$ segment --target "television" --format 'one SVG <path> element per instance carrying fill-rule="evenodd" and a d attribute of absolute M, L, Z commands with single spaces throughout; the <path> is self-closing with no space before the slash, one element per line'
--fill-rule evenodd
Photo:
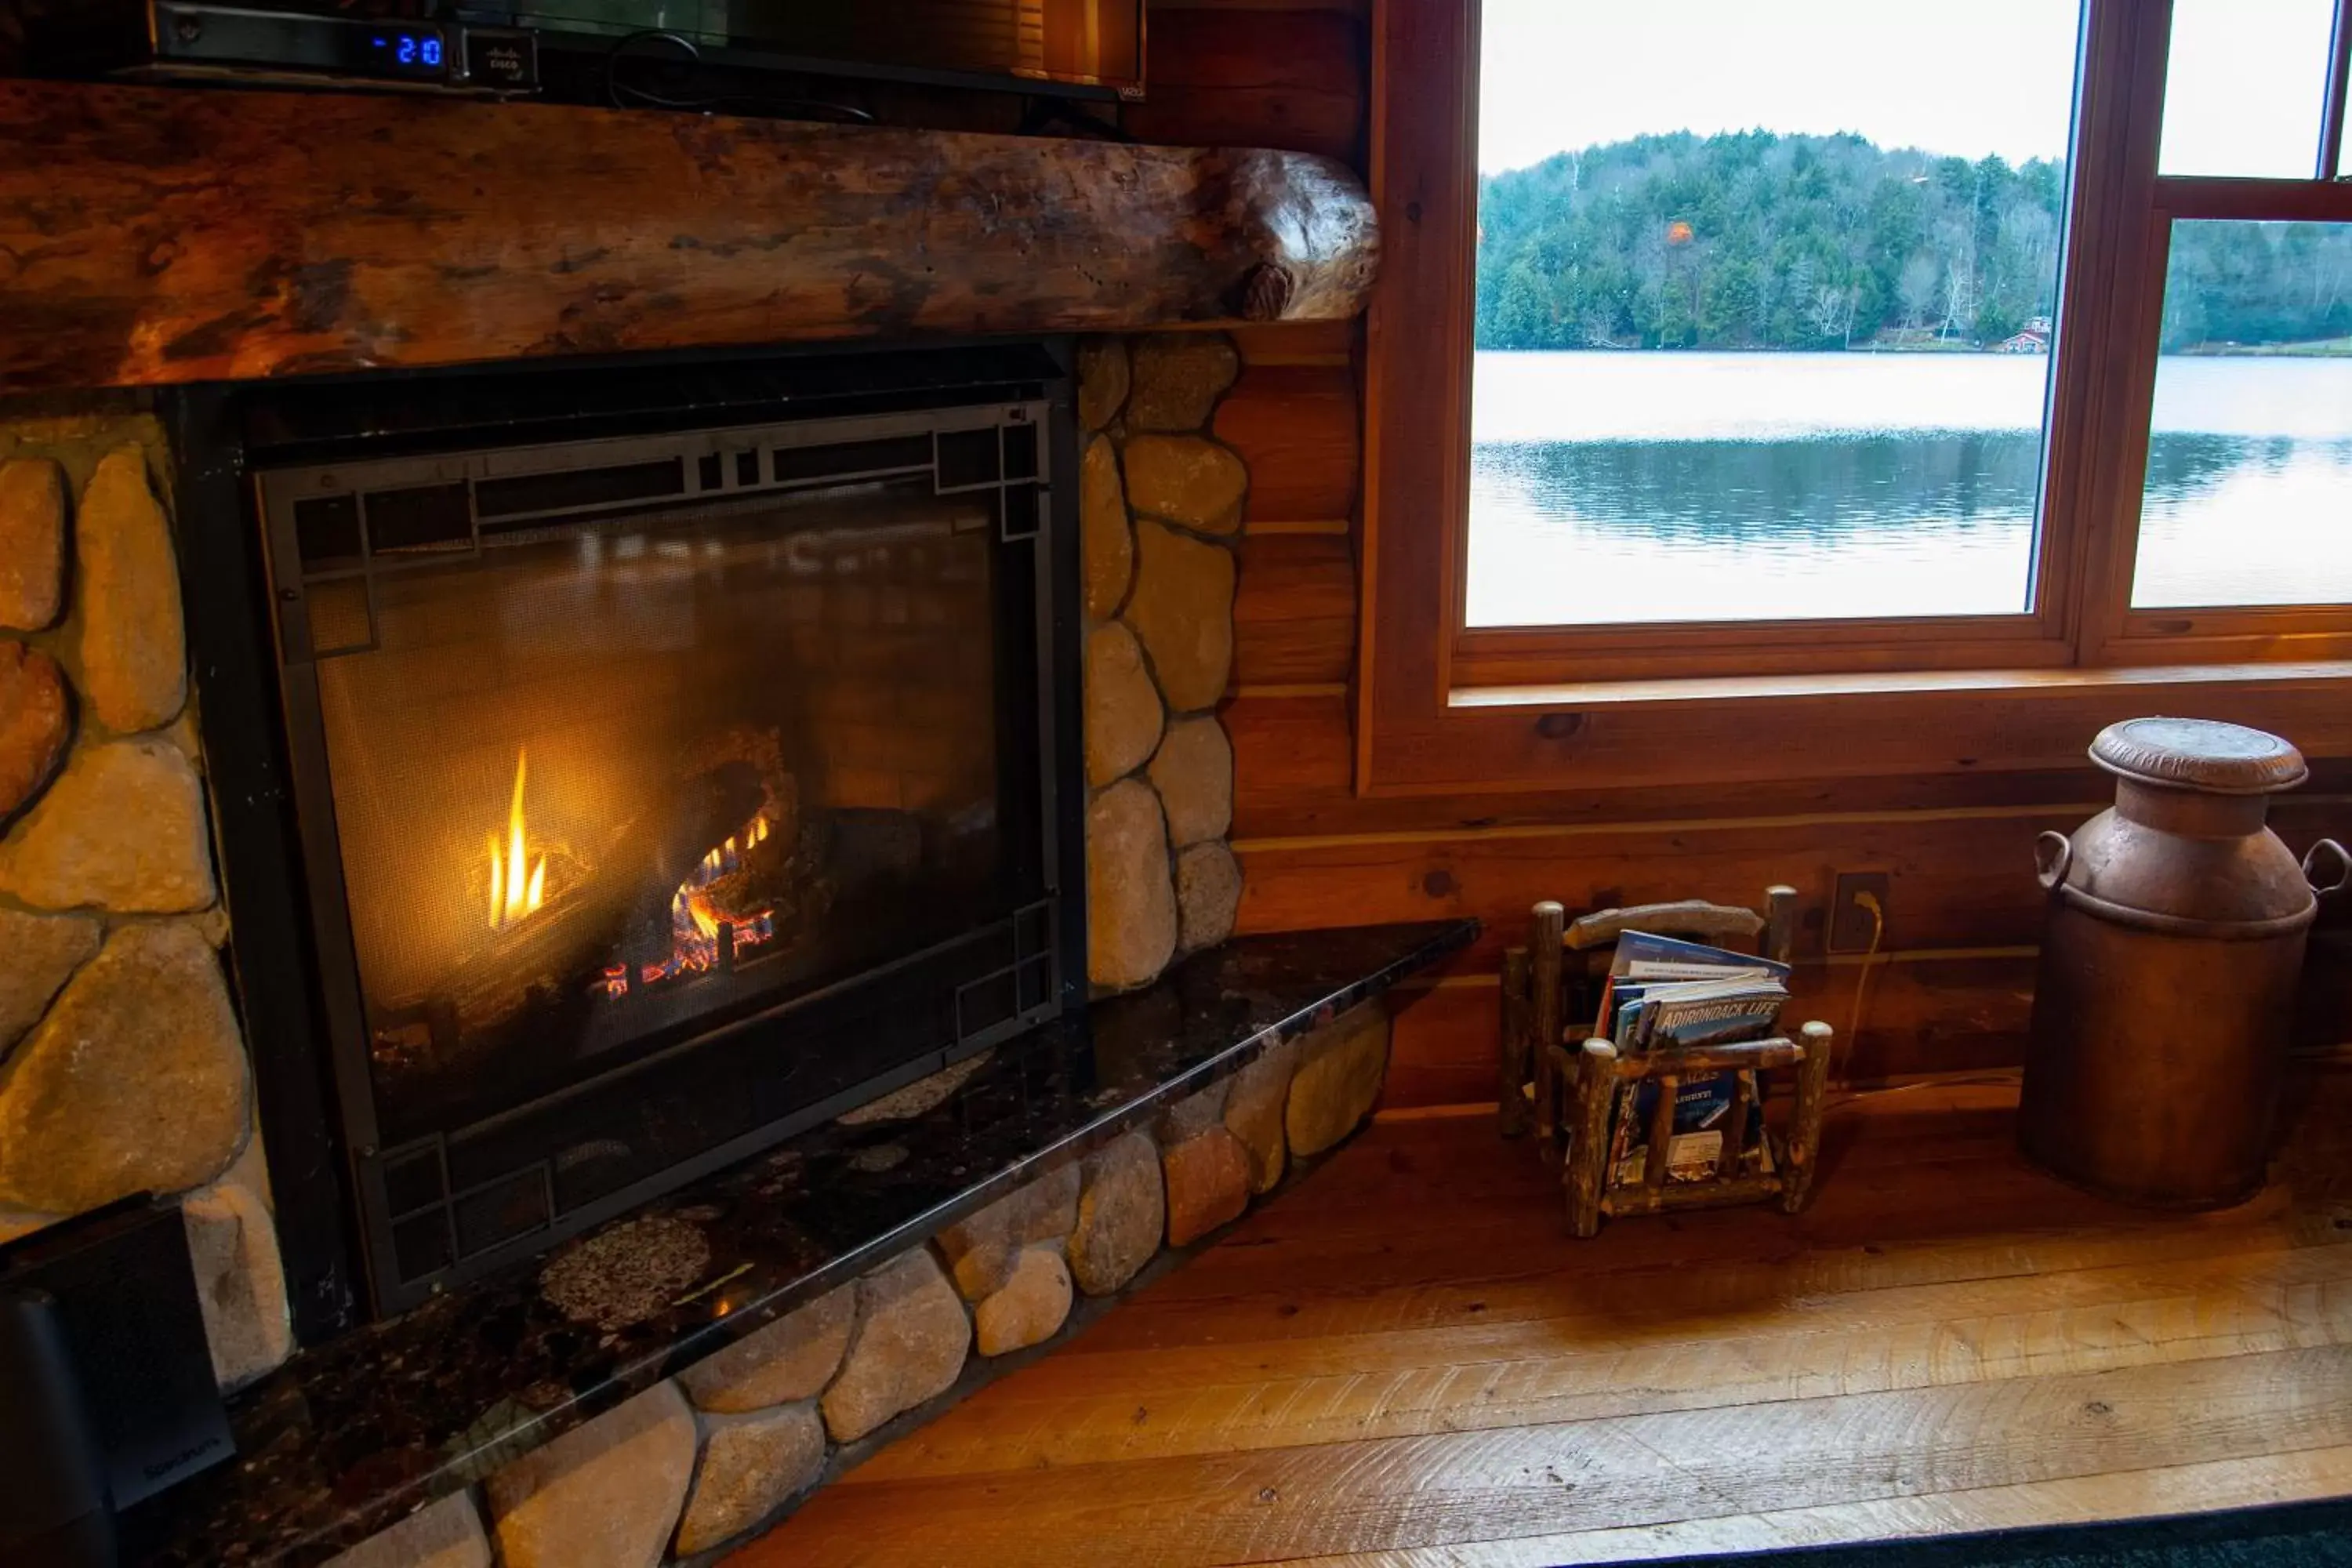
<path fill-rule="evenodd" d="M 671 48 L 688 47 L 705 63 L 999 88 L 1069 97 L 1140 99 L 1144 76 L 1144 0 L 523 0 L 506 5 L 476 5 L 460 1 L 456 8 L 464 20 L 535 28 L 545 49 L 606 50 L 624 47 L 655 58 L 665 35 Z"/>

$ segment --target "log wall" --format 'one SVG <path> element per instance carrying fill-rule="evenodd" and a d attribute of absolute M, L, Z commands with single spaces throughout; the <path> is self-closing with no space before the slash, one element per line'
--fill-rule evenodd
<path fill-rule="evenodd" d="M 1486 938 L 1444 973 L 1400 992 L 1389 1104 L 1417 1105 L 1491 1100 L 1499 950 L 1524 938 L 1529 904 L 1549 896 L 1576 910 L 1685 896 L 1755 903 L 1769 882 L 1794 884 L 1803 899 L 1799 1007 L 1840 1030 L 1839 1076 L 1859 1081 L 2012 1066 L 2021 1058 L 2042 908 L 2032 873 L 2034 835 L 2079 824 L 2112 795 L 2105 777 L 2085 768 L 2027 774 L 1838 779 L 1663 791 L 1360 800 L 1352 795 L 1352 677 L 1360 603 L 1357 522 L 1362 470 L 1357 324 L 1252 330 L 1239 335 L 1245 370 L 1219 414 L 1216 433 L 1248 458 L 1253 482 L 1237 591 L 1235 680 L 1223 712 L 1238 759 L 1234 842 L 1246 879 L 1240 928 L 1265 931 L 1470 913 L 1488 922 Z M 1370 85 L 1367 5 L 1161 0 L 1150 12 L 1152 103 L 1126 114 L 1138 134 L 1303 148 L 1362 164 Z M 1873 966 L 1862 1028 L 1848 1033 L 1860 961 L 1826 956 L 1821 926 L 1839 871 L 1891 872 L 1885 953 Z M 2322 935 L 2315 947 L 2302 1030 L 2305 1044 L 2352 1040 L 2352 939 Z M 2352 833 L 2352 769 L 2330 763 L 2274 819 L 2298 853 L 2315 837 Z"/>

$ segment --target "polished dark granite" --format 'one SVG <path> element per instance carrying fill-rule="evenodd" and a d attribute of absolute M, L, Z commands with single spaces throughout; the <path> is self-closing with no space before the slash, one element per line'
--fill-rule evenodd
<path fill-rule="evenodd" d="M 1471 941 L 1476 923 L 1455 921 L 1243 938 L 1180 963 L 1151 988 L 1103 1002 L 996 1050 L 944 1101 L 910 1120 L 817 1127 L 618 1222 L 675 1244 L 683 1221 L 708 1243 L 707 1262 L 656 1315 L 613 1331 L 567 1317 L 541 1289 L 541 1263 L 478 1283 L 304 1353 L 236 1400 L 232 1414 L 240 1458 L 150 1503 L 126 1520 L 131 1561 L 154 1565 L 316 1563 L 691 1364 L 1017 1186 L 1148 1120 L 1160 1109 L 1237 1069 L 1271 1045 L 1317 1026 Z M 593 1260 L 616 1249 L 612 1226 L 562 1248 L 558 1259 Z"/>

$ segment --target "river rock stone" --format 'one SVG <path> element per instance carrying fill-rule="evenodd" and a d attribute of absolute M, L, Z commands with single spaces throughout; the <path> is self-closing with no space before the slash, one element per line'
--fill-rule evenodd
<path fill-rule="evenodd" d="M 679 1556 L 706 1552 L 752 1528 L 795 1494 L 814 1485 L 822 1473 L 825 1454 L 824 1426 L 813 1401 L 754 1414 L 709 1418 L 704 1423 L 707 1434 L 698 1475 L 673 1547 Z"/>
<path fill-rule="evenodd" d="M 330 1561 L 324 1568 L 491 1568 L 490 1549 L 470 1493 L 460 1491 L 425 1507 L 395 1525 Z"/>
<path fill-rule="evenodd" d="M 200 784 L 186 757 L 165 739 L 143 738 L 80 745 L 56 781 L 0 846 L 0 890 L 37 909 L 58 910 L 94 908 L 115 913 L 184 913 L 205 909 L 215 897 L 206 816 Z"/>
<path fill-rule="evenodd" d="M 1291 1038 L 1269 1047 L 1233 1077 L 1223 1119 L 1224 1126 L 1240 1142 L 1249 1161 L 1251 1192 L 1255 1194 L 1267 1193 L 1280 1182 L 1286 1167 L 1286 1108 L 1298 1055 L 1298 1041 Z"/>
<path fill-rule="evenodd" d="M 233 1180 L 225 1180 L 184 1198 L 181 1206 L 216 1382 L 226 1390 L 239 1387 L 284 1363 L 293 1347 L 283 1269 L 271 1216 L 261 1194 Z"/>
<path fill-rule="evenodd" d="M 124 925 L 69 981 L 44 1019 L 0 1068 L 0 1205 L 49 1213 L 78 1214 L 135 1192 L 175 1193 L 204 1185 L 223 1173 L 246 1140 L 249 1098 L 247 1062 L 216 956 L 198 933 L 176 923 Z"/>
<path fill-rule="evenodd" d="M 1223 841 L 1212 841 L 1187 847 L 1176 859 L 1176 887 L 1180 915 L 1180 950 L 1192 952 L 1222 942 L 1232 934 L 1243 889 L 1243 878 L 1237 860 Z"/>
<path fill-rule="evenodd" d="M 1081 548 L 1086 614 L 1099 620 L 1113 616 L 1125 598 L 1132 577 L 1134 546 L 1115 447 L 1108 437 L 1097 437 L 1087 445 L 1080 471 Z"/>
<path fill-rule="evenodd" d="M 1161 738 L 1163 713 L 1160 694 L 1144 662 L 1140 646 L 1126 626 L 1114 622 L 1096 627 L 1087 637 L 1084 674 L 1084 735 L 1089 784 L 1097 789 L 1125 776 L 1152 756 Z"/>
<path fill-rule="evenodd" d="M 1118 337 L 1095 337 L 1082 342 L 1077 352 L 1078 387 L 1078 414 L 1082 431 L 1092 432 L 1103 429 L 1117 416 L 1128 398 L 1130 384 L 1130 366 L 1126 342 Z"/>
<path fill-rule="evenodd" d="M 489 1478 L 487 1487 L 501 1568 L 658 1568 L 679 1518 L 696 1463 L 697 1432 L 694 1415 L 674 1384 L 667 1382 L 507 1465 Z"/>
<path fill-rule="evenodd" d="M 1194 431 L 1206 426 L 1220 396 L 1233 384 L 1240 370 L 1239 357 L 1230 341 L 1221 333 L 1185 332 L 1153 334 L 1137 341 L 1130 346 L 1131 389 L 1127 409 L 1129 425 L 1139 431 Z"/>
<path fill-rule="evenodd" d="M 68 916 L 46 916 L 0 909 L 0 1058 L 38 1021 L 56 994 L 76 971 L 100 950 L 103 926 L 96 920 Z"/>
<path fill-rule="evenodd" d="M 1211 534 L 1230 535 L 1239 531 L 1249 473 L 1234 451 L 1207 438 L 1192 436 L 1145 435 L 1128 440 L 1122 452 L 1128 500 L 1134 511 Z"/>
<path fill-rule="evenodd" d="M 1167 1245 L 1183 1247 L 1243 1215 L 1251 1192 L 1251 1167 L 1248 1153 L 1232 1133 L 1220 1124 L 1189 1141 L 1163 1149 L 1162 1160 L 1167 1207 Z"/>
<path fill-rule="evenodd" d="M 62 672 L 50 656 L 16 641 L 0 641 L 0 823 L 5 823 L 35 799 L 52 778 L 67 752 L 72 734 L 72 704 Z"/>
<path fill-rule="evenodd" d="M 99 722 L 119 732 L 141 731 L 167 724 L 185 703 L 185 647 L 176 563 L 167 521 L 148 484 L 142 450 L 128 446 L 102 458 L 82 498 L 77 515 L 81 689 Z"/>
<path fill-rule="evenodd" d="M 678 1379 L 696 1406 L 709 1413 L 740 1414 L 813 1397 L 822 1391 L 838 1367 L 855 1325 L 856 1292 L 854 1281 L 825 1293 L 685 1371 Z"/>
<path fill-rule="evenodd" d="M 1059 1244 L 1040 1244 L 1022 1250 L 1003 1287 L 977 1303 L 974 1313 L 976 1345 L 979 1354 L 992 1358 L 1041 1343 L 1057 1332 L 1067 1317 L 1073 1300 L 1073 1282 Z"/>
<path fill-rule="evenodd" d="M 64 475 L 57 463 L 47 459 L 29 458 L 0 462 L 0 626 L 26 631 L 44 629 L 56 622 L 63 607 L 64 552 L 66 498 Z"/>
<path fill-rule="evenodd" d="M 1088 806 L 1087 836 L 1090 977 L 1096 986 L 1120 991 L 1139 987 L 1157 977 L 1174 952 L 1178 933 L 1178 910 L 1162 818 L 1157 795 L 1142 781 L 1127 778 L 1108 789 Z"/>
<path fill-rule="evenodd" d="M 846 1360 L 823 1400 L 824 1420 L 835 1441 L 846 1443 L 865 1436 L 897 1415 L 946 1391 L 960 1374 L 971 1345 L 971 1326 L 961 1300 L 927 1248 L 919 1247 L 866 1274 L 857 1281 L 859 1321 Z"/>
<path fill-rule="evenodd" d="M 1109 1295 L 1123 1287 L 1160 1247 L 1165 1213 L 1161 1167 L 1155 1144 L 1145 1132 L 1132 1131 L 1112 1142 L 1086 1160 L 1078 1217 L 1068 1248 L 1068 1265 L 1076 1284 L 1089 1296 Z"/>
<path fill-rule="evenodd" d="M 1230 1079 L 1222 1079 L 1163 1109 L 1153 1120 L 1152 1130 L 1155 1140 L 1163 1149 L 1191 1140 L 1221 1123 L 1231 1086 Z"/>
<path fill-rule="evenodd" d="M 1356 1008 L 1302 1043 L 1300 1065 L 1293 1078 L 1286 1111 L 1286 1131 L 1292 1156 L 1304 1158 L 1323 1152 L 1350 1134 L 1370 1110 L 1379 1095 L 1387 1065 L 1390 1027 L 1385 1009 L 1377 1002 Z"/>
<path fill-rule="evenodd" d="M 1230 552 L 1146 520 L 1138 521 L 1139 563 L 1137 583 L 1124 616 L 1143 642 L 1169 709 L 1177 714 L 1207 710 L 1223 697 L 1232 664 L 1235 563 Z"/>
<path fill-rule="evenodd" d="M 1037 1244 L 1062 1245 L 1076 1225 L 1080 1183 L 1079 1166 L 1074 1163 L 1020 1188 L 940 1233 L 935 1240 L 964 1299 L 974 1302 L 1006 1288 L 1025 1248 Z"/>
<path fill-rule="evenodd" d="M 1150 765 L 1149 774 L 1162 801 L 1171 843 L 1178 848 L 1223 837 L 1231 826 L 1234 786 L 1234 753 L 1221 722 L 1213 716 L 1202 715 L 1171 722 Z"/>

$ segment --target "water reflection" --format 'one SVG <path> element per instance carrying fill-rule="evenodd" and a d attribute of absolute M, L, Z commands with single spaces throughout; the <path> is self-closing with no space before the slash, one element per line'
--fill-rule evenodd
<path fill-rule="evenodd" d="M 1469 623 L 1484 626 L 2017 613 L 2028 608 L 2041 448 L 2037 415 L 2047 365 L 1917 356 L 1481 355 L 1472 474 Z M 2184 360 L 2159 384 L 2158 433 L 2151 438 L 2135 603 L 2146 605 L 2352 601 L 2352 362 Z"/>

